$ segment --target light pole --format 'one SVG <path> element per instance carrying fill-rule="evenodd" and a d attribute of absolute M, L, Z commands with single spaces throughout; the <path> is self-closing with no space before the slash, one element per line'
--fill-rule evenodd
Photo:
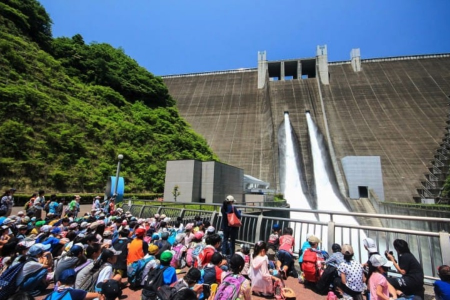
<path fill-rule="evenodd" d="M 118 162 L 116 174 L 116 179 L 115 184 L 113 197 L 116 197 L 117 195 L 117 191 L 118 187 L 119 177 L 121 161 L 123 159 L 123 155 L 121 154 L 119 154 L 118 157 Z"/>

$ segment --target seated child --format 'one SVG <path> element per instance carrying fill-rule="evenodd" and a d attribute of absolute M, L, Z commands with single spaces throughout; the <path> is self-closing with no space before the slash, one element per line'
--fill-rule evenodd
<path fill-rule="evenodd" d="M 277 256 L 278 259 L 276 263 L 277 269 L 280 273 L 283 279 L 287 279 L 287 275 L 293 276 L 294 278 L 298 278 L 298 274 L 294 266 L 293 253 L 293 249 L 295 245 L 295 241 L 293 235 L 292 237 L 293 231 L 291 227 L 287 227 L 283 229 L 283 234 L 279 240 L 280 244 Z"/>
<path fill-rule="evenodd" d="M 274 224 L 272 233 L 269 237 L 269 239 L 267 243 L 268 247 L 267 255 L 269 260 L 269 264 L 273 263 L 275 261 L 275 257 L 278 250 L 279 244 L 279 239 L 280 225 L 278 224 Z"/>
<path fill-rule="evenodd" d="M 439 280 L 435 281 L 434 286 L 434 290 L 436 298 L 436 300 L 449 300 L 450 298 L 450 267 L 447 265 L 443 265 L 438 268 L 438 274 L 441 280 Z"/>
<path fill-rule="evenodd" d="M 235 253 L 238 254 L 244 259 L 245 263 L 244 268 L 241 273 L 245 278 L 249 279 L 248 274 L 249 276 L 250 264 L 250 258 L 249 254 L 250 252 L 250 248 L 249 244 L 242 244 L 239 250 Z"/>
<path fill-rule="evenodd" d="M 221 266 L 223 258 L 220 252 L 216 252 L 212 255 L 210 263 L 207 264 L 203 270 L 203 279 L 205 284 L 210 284 L 210 285 L 215 283 L 220 284 L 221 282 L 222 270 L 220 266 Z"/>
<path fill-rule="evenodd" d="M 280 279 L 271 275 L 269 271 L 268 266 L 269 261 L 266 253 L 268 248 L 266 243 L 264 241 L 260 241 L 255 244 L 252 263 L 251 264 L 251 268 L 249 276 L 251 280 L 252 284 L 252 292 L 257 295 L 265 297 L 273 297 L 274 293 L 274 281 L 278 281 Z"/>
<path fill-rule="evenodd" d="M 219 235 L 217 234 L 208 235 L 206 239 L 206 244 L 205 248 L 201 251 L 198 257 L 198 268 L 202 268 L 209 264 L 214 253 L 217 252 L 221 244 L 221 239 Z"/>

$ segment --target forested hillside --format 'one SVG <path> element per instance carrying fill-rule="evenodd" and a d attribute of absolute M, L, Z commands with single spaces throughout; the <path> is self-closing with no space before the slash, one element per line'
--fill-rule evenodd
<path fill-rule="evenodd" d="M 51 19 L 42 6 L 35 0 L 0 0 L 0 189 L 12 186 L 28 193 L 41 187 L 56 192 L 98 192 L 103 190 L 108 176 L 115 174 L 118 153 L 122 153 L 124 157 L 121 175 L 126 179 L 126 190 L 136 192 L 162 192 L 164 184 L 165 165 L 167 160 L 182 159 L 216 160 L 215 156 L 202 137 L 195 133 L 179 115 L 175 104 L 162 80 L 141 67 L 122 50 L 103 43 L 86 44 L 80 34 L 70 38 L 53 38 L 51 32 Z"/>

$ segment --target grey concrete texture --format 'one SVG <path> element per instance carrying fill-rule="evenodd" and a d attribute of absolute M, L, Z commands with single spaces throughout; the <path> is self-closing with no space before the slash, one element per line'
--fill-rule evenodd
<path fill-rule="evenodd" d="M 350 63 L 329 64 L 329 85 L 318 84 L 317 78 L 298 80 L 267 82 L 263 89 L 258 90 L 258 71 L 251 72 L 168 78 L 164 79 L 172 96 L 176 99 L 180 114 L 191 124 L 195 131 L 204 136 L 210 146 L 223 162 L 243 169 L 245 173 L 269 182 L 272 187 L 279 187 L 277 130 L 283 120 L 283 111 L 289 111 L 291 122 L 299 140 L 303 155 L 307 184 L 312 187 L 312 167 L 306 121 L 305 110 L 310 110 L 313 118 L 323 133 L 325 128 L 322 108 L 320 102 L 319 85 L 322 93 L 331 139 L 338 162 L 345 156 L 380 156 L 381 160 L 384 190 L 386 201 L 413 202 L 413 198 L 441 140 L 444 136 L 448 109 L 448 95 L 450 91 L 450 57 L 437 57 L 436 58 L 408 59 L 372 62 L 362 60 L 362 71 L 355 73 Z"/>
<path fill-rule="evenodd" d="M 373 190 L 381 201 L 385 201 L 380 156 L 349 156 L 342 159 L 342 164 L 347 182 L 350 199 L 359 199 L 360 195 L 358 189 L 359 186 L 364 186 L 368 189 L 373 189 Z"/>

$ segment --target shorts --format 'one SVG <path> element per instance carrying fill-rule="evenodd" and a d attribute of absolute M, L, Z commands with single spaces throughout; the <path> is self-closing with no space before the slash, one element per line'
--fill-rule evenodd
<path fill-rule="evenodd" d="M 294 263 L 293 256 L 288 252 L 283 250 L 279 250 L 277 256 L 278 260 L 281 262 L 281 266 L 286 266 L 291 267 Z"/>

